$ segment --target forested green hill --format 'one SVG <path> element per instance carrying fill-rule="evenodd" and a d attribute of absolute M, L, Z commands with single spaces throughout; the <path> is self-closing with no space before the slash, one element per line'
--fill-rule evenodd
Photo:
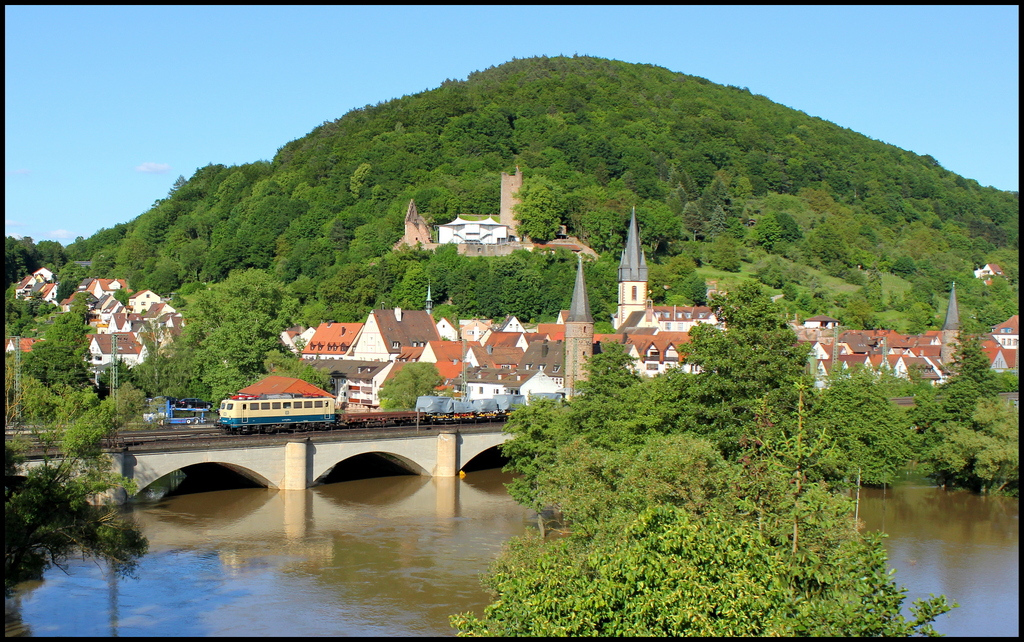
<path fill-rule="evenodd" d="M 911 331 L 927 328 L 940 315 L 950 281 L 956 280 L 963 314 L 982 325 L 1001 321 L 1016 311 L 1018 195 L 987 187 L 943 169 L 935 159 L 908 152 L 737 88 L 657 67 L 586 57 L 514 60 L 423 92 L 352 111 L 283 146 L 271 162 L 203 167 L 138 218 L 67 246 L 65 260 L 93 260 L 89 275 L 128 278 L 132 287 L 187 293 L 238 268 L 259 268 L 276 275 L 300 301 L 300 322 L 361 320 L 373 304 L 421 307 L 428 278 L 436 301 L 450 300 L 459 316 L 516 314 L 525 320 L 551 318 L 569 303 L 572 262 L 569 256 L 518 255 L 472 260 L 449 251 L 392 253 L 410 198 L 429 222 L 444 223 L 460 213 L 498 213 L 500 172 L 523 169 L 525 199 L 540 204 L 603 256 L 587 268 L 594 314 L 606 319 L 615 294 L 615 269 L 631 206 L 635 206 L 652 267 L 652 289 L 657 302 L 684 303 L 699 300 L 701 278 L 754 277 L 786 294 L 791 313 L 845 312 L 863 325 L 888 325 Z M 996 261 L 1007 271 L 1008 281 L 986 289 L 969 270 Z M 555 220 L 523 220 L 540 240 L 554 232 Z"/>

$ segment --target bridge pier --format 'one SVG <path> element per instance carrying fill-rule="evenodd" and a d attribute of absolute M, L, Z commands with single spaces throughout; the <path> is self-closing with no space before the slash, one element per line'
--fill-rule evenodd
<path fill-rule="evenodd" d="M 437 436 L 437 450 L 435 470 L 432 476 L 439 477 L 453 477 L 457 476 L 459 468 L 458 455 L 458 444 L 459 436 L 457 432 L 453 430 L 441 430 Z"/>
<path fill-rule="evenodd" d="M 310 443 L 306 440 L 286 443 L 285 449 L 284 476 L 281 486 L 281 490 L 306 490 L 309 486 L 311 476 L 309 450 Z"/>

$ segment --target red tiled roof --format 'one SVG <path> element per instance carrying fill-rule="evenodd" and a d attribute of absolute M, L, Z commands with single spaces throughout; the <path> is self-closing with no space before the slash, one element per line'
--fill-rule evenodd
<path fill-rule="evenodd" d="M 339 356 L 344 354 L 349 348 L 363 325 L 362 323 L 342 323 L 326 322 L 320 324 L 302 351 L 302 355 L 326 355 Z"/>
<path fill-rule="evenodd" d="M 515 347 L 523 333 L 515 332 L 492 332 L 488 337 L 485 343 L 486 346 L 503 347 Z"/>
<path fill-rule="evenodd" d="M 270 375 L 256 383 L 239 390 L 238 394 L 249 394 L 253 395 L 281 393 L 292 393 L 315 396 L 328 397 L 335 396 L 303 380 L 295 378 L 275 375 Z"/>
<path fill-rule="evenodd" d="M 1019 334 L 1019 315 L 1013 315 L 1006 321 L 997 325 L 993 326 L 992 330 L 994 334 L 999 329 L 1007 328 L 1011 330 L 1010 334 Z"/>
<path fill-rule="evenodd" d="M 454 341 L 430 341 L 428 344 L 431 348 L 438 363 L 445 362 L 449 363 L 454 360 L 461 361 L 462 357 L 462 343 Z M 471 342 L 475 344 L 478 342 Z"/>

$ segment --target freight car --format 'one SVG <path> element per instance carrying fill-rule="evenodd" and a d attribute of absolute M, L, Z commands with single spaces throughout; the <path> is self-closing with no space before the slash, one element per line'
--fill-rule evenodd
<path fill-rule="evenodd" d="M 373 412 L 341 412 L 333 398 L 309 396 L 293 393 L 275 393 L 256 395 L 237 394 L 221 402 L 219 409 L 219 425 L 230 434 L 297 432 L 354 428 L 369 428 L 389 426 L 446 424 L 496 420 L 501 422 L 513 408 L 525 403 L 525 398 L 518 395 L 503 395 L 496 398 L 463 402 L 447 397 L 418 397 L 415 411 Z"/>

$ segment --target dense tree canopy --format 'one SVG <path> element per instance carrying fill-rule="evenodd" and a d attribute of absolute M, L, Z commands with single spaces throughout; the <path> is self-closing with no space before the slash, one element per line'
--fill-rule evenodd
<path fill-rule="evenodd" d="M 513 61 L 424 92 L 352 111 L 283 146 L 273 159 L 237 166 L 209 165 L 176 182 L 169 194 L 138 218 L 71 244 L 64 252 L 27 239 L 8 239 L 7 283 L 47 262 L 55 270 L 69 260 L 92 260 L 91 276 L 129 278 L 131 286 L 167 293 L 187 283 L 223 281 L 232 269 L 257 268 L 288 284 L 304 276 L 316 285 L 303 302 L 304 322 L 361 320 L 373 305 L 404 300 L 406 261 L 399 272 L 380 280 L 379 267 L 401 235 L 405 209 L 412 198 L 429 223 L 445 223 L 461 213 L 493 215 L 499 208 L 499 173 L 520 166 L 525 176 L 520 217 L 526 235 L 545 240 L 562 224 L 613 263 L 621 249 L 629 208 L 635 205 L 652 266 L 683 254 L 739 276 L 765 252 L 856 285 L 870 267 L 901 278 L 884 286 L 912 293 L 913 300 L 865 298 L 873 307 L 858 311 L 869 324 L 933 325 L 951 281 L 967 282 L 970 269 L 989 261 L 1001 264 L 1007 277 L 990 288 L 963 288 L 962 315 L 983 324 L 1000 322 L 1016 311 L 1018 201 L 1016 194 L 986 188 L 943 169 L 933 158 L 906 152 L 736 88 L 656 67 L 587 57 L 540 57 Z M 454 271 L 437 304 L 450 300 L 464 315 L 554 317 L 560 296 L 521 301 L 517 293 L 546 276 L 522 262 L 511 267 L 517 288 L 494 289 L 492 269 Z M 790 271 L 785 280 L 796 289 L 786 304 L 807 314 L 843 309 L 836 282 L 812 282 L 808 272 Z M 610 298 L 592 303 L 602 316 L 609 314 Z"/>

